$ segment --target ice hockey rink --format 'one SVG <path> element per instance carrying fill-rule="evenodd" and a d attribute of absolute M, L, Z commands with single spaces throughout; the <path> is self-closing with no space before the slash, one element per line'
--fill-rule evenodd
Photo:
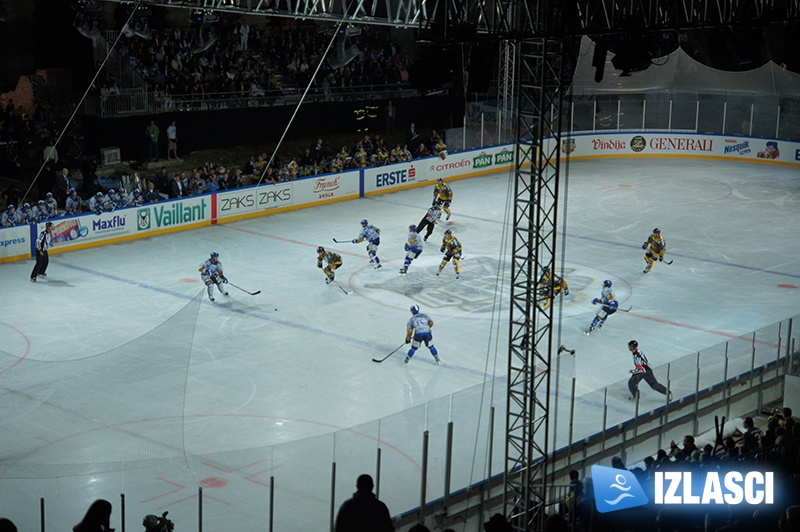
<path fill-rule="evenodd" d="M 419 505 L 422 433 L 454 421 L 456 441 L 469 450 L 455 456 L 454 487 L 503 471 L 503 444 L 495 439 L 495 456 L 487 462 L 488 406 L 497 407 L 495 438 L 504 434 L 508 322 L 511 173 L 455 181 L 451 223 L 441 222 L 406 276 L 399 275 L 408 224 L 418 223 L 431 202 L 431 186 L 63 254 L 52 253 L 47 279 L 29 282 L 32 260 L 0 265 L 0 405 L 0 512 L 26 531 L 39 528 L 40 498 L 44 498 L 48 530 L 76 525 L 93 499 L 104 498 L 115 504 L 111 524 L 119 529 L 120 493 L 125 493 L 126 525 L 137 531 L 144 514 L 168 512 L 179 530 L 197 529 L 200 486 L 205 530 L 266 530 L 271 477 L 275 483 L 275 530 L 325 530 L 329 521 L 331 485 L 335 484 L 335 508 L 353 493 L 357 474 L 376 471 L 376 449 L 381 448 L 380 496 L 396 516 Z M 799 313 L 800 176 L 796 169 L 776 165 L 692 160 L 624 160 L 571 162 L 562 175 L 563 268 L 571 293 L 556 305 L 555 340 L 576 352 L 556 359 L 554 446 L 567 445 L 571 378 L 576 381 L 576 437 L 601 431 L 604 392 L 610 420 L 624 421 L 635 414 L 625 384 L 632 365 L 626 342 L 636 339 L 666 384 L 666 364 L 729 340 L 751 350 L 751 332 Z M 424 346 L 404 368 L 405 346 L 383 363 L 373 363 L 402 345 L 411 304 L 417 304 L 435 321 L 434 340 L 444 364 L 437 366 Z M 229 286 L 230 295 L 208 301 L 196 268 L 213 251 L 219 252 L 227 278 L 256 297 Z M 583 334 L 597 309 L 590 302 L 609 278 L 623 309 L 590 337 Z M 381 271 L 370 267 L 364 245 L 332 242 L 357 237 L 362 217 L 381 228 Z M 461 279 L 456 281 L 451 264 L 437 277 L 443 229 L 451 228 L 464 247 Z M 645 276 L 642 244 L 655 226 L 661 228 L 672 264 L 659 263 Z M 341 254 L 344 262 L 331 286 L 316 265 L 316 247 L 322 245 Z M 670 365 L 670 384 L 677 398 L 695 390 L 691 363 Z M 429 468 L 442 468 L 445 444 L 439 435 L 431 438 Z M 641 408 L 656 408 L 665 399 L 641 383 Z M 442 496 L 442 480 L 438 474 L 429 477 L 428 501 Z"/>

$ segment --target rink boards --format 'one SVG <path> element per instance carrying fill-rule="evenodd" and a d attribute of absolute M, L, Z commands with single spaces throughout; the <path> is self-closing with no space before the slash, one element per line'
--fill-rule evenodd
<path fill-rule="evenodd" d="M 189 198 L 162 202 L 108 212 L 55 219 L 51 232 L 51 252 L 55 253 L 146 237 L 328 203 L 387 193 L 407 188 L 432 185 L 439 177 L 451 180 L 475 177 L 514 169 L 513 143 L 448 154 L 447 158 L 429 157 L 410 162 L 304 178 L 285 183 L 249 187 Z M 595 132 L 571 135 L 562 139 L 559 149 L 563 157 L 574 159 L 620 157 L 686 157 L 744 161 L 788 165 L 800 165 L 800 143 L 774 139 L 659 131 Z M 44 224 L 0 229 L 0 263 L 29 258 L 35 255 L 34 246 L 38 232 L 44 229 Z M 531 157 L 520 157 L 524 162 Z"/>

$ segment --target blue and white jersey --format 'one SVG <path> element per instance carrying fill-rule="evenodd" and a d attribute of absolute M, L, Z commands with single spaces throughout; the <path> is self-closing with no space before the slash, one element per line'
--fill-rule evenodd
<path fill-rule="evenodd" d="M 410 318 L 407 324 L 407 330 L 413 330 L 415 335 L 431 334 L 431 328 L 429 324 L 432 321 L 428 315 L 424 313 L 418 313 Z"/>
<path fill-rule="evenodd" d="M 76 194 L 67 197 L 66 202 L 66 208 L 68 212 L 73 213 L 80 213 L 82 210 L 82 202 L 80 197 Z"/>
<path fill-rule="evenodd" d="M 45 200 L 48 209 L 48 213 L 50 217 L 55 217 L 57 214 L 57 202 L 54 197 L 49 197 L 49 198 Z"/>
<path fill-rule="evenodd" d="M 423 247 L 423 242 L 419 235 L 416 231 L 410 231 L 408 235 L 408 240 L 407 244 L 411 250 L 418 251 L 422 251 Z"/>
<path fill-rule="evenodd" d="M 105 198 L 101 192 L 96 195 L 91 197 L 88 202 L 88 209 L 92 211 L 98 211 L 102 210 L 103 203 Z"/>
<path fill-rule="evenodd" d="M 210 258 L 201 263 L 200 268 L 201 275 L 205 276 L 209 276 L 215 278 L 222 274 L 223 270 L 222 265 L 220 261 L 215 262 Z"/>
<path fill-rule="evenodd" d="M 49 218 L 48 210 L 46 204 L 44 205 L 39 205 L 32 207 L 32 215 L 34 219 L 38 222 L 46 222 Z"/>
<path fill-rule="evenodd" d="M 0 223 L 4 226 L 12 226 L 17 224 L 17 213 L 15 210 L 13 213 L 9 210 L 6 210 L 2 215 L 0 219 Z"/>
<path fill-rule="evenodd" d="M 603 304 L 606 304 L 611 301 L 615 300 L 615 296 L 614 295 L 611 287 L 603 287 L 600 299 L 601 299 Z"/>
<path fill-rule="evenodd" d="M 379 228 L 378 228 L 371 224 L 363 227 L 359 233 L 357 238 L 360 239 L 362 238 L 371 243 L 376 243 L 379 239 Z"/>
<path fill-rule="evenodd" d="M 32 224 L 36 223 L 33 212 L 30 206 L 28 207 L 23 207 L 17 211 L 17 219 L 20 224 Z"/>
<path fill-rule="evenodd" d="M 127 206 L 142 206 L 143 200 L 141 193 L 137 194 L 138 190 L 130 193 L 127 198 Z"/>

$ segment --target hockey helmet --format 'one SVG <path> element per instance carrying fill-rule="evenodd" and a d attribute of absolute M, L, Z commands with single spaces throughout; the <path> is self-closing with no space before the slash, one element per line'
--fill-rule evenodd
<path fill-rule="evenodd" d="M 634 350 L 638 349 L 638 343 L 636 340 L 632 340 L 628 342 L 628 348 Z"/>
<path fill-rule="evenodd" d="M 38 200 L 37 204 L 40 205 L 46 205 L 46 202 L 45 201 L 40 199 L 41 200 Z"/>
<path fill-rule="evenodd" d="M 98 191 L 95 196 L 97 198 L 101 198 L 103 197 L 103 193 L 99 191 Z"/>
<path fill-rule="evenodd" d="M 46 198 L 52 198 L 54 197 L 52 192 L 47 192 L 46 194 Z"/>
<path fill-rule="evenodd" d="M 7 211 L 10 211 L 15 210 L 15 206 L 13 204 L 9 204 L 7 207 Z"/>
<path fill-rule="evenodd" d="M 213 258 L 217 258 L 219 257 L 219 253 L 215 252 L 211 252 L 210 256 L 213 260 Z"/>
<path fill-rule="evenodd" d="M 452 231 L 450 229 L 446 229 L 444 233 L 445 236 L 452 236 Z"/>
<path fill-rule="evenodd" d="M 420 309 L 418 305 L 413 305 L 410 307 L 410 311 L 412 315 L 416 315 L 419 313 Z"/>
<path fill-rule="evenodd" d="M 114 189 L 110 189 L 108 192 L 109 195 L 116 195 L 116 191 Z"/>
<path fill-rule="evenodd" d="M 659 228 L 654 228 L 653 230 L 653 234 L 660 235 L 661 232 Z"/>
<path fill-rule="evenodd" d="M 367 226 L 368 224 L 368 220 L 366 219 L 362 219 L 360 223 L 361 223 L 362 226 Z"/>
<path fill-rule="evenodd" d="M 53 223 L 49 221 L 47 221 L 45 225 L 46 228 L 49 228 L 53 226 Z"/>
<path fill-rule="evenodd" d="M 25 209 L 29 210 L 31 207 L 29 203 L 24 203 L 22 206 L 23 209 L 25 210 Z"/>
<path fill-rule="evenodd" d="M 408 226 L 408 227 L 411 232 L 416 232 L 417 230 L 417 226 L 414 224 L 412 224 Z"/>
<path fill-rule="evenodd" d="M 70 195 L 74 193 L 77 193 L 77 190 L 73 188 L 71 188 L 68 193 Z"/>
<path fill-rule="evenodd" d="M 612 285 L 612 281 L 608 280 L 604 280 L 603 283 L 603 287 L 611 287 Z"/>
<path fill-rule="evenodd" d="M 136 196 L 142 195 L 139 189 L 134 189 L 133 191 L 133 195 Z"/>
<path fill-rule="evenodd" d="M 324 247 L 320 246 L 317 249 L 317 253 L 325 253 L 325 251 Z"/>

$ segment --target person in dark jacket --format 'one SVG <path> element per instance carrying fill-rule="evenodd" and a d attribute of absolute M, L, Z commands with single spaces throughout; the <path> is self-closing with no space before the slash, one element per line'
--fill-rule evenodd
<path fill-rule="evenodd" d="M 357 490 L 352 497 L 343 503 L 339 509 L 335 523 L 335 532 L 381 532 L 394 530 L 389 511 L 386 505 L 378 499 L 372 492 L 374 485 L 372 477 L 367 474 L 363 474 L 358 477 L 356 486 Z"/>
<path fill-rule="evenodd" d="M 73 528 L 73 532 L 113 532 L 114 529 L 110 528 L 110 517 L 112 509 L 111 503 L 102 499 L 98 499 L 91 504 L 81 522 Z"/>

